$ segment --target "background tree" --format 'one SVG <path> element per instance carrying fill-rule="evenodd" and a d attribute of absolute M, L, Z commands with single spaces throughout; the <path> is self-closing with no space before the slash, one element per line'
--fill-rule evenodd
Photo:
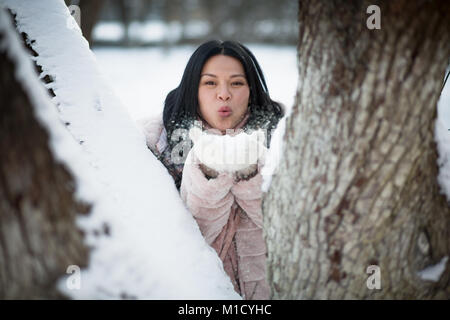
<path fill-rule="evenodd" d="M 255 0 L 232 0 L 228 1 L 204 0 L 65 0 L 67 5 L 73 4 L 81 6 L 83 35 L 88 39 L 91 45 L 110 45 L 119 46 L 138 45 L 159 45 L 192 43 L 197 44 L 213 38 L 226 39 L 233 39 L 243 42 L 259 42 L 292 45 L 296 44 L 298 30 L 296 20 L 297 2 L 289 0 L 267 0 L 263 2 Z M 123 36 L 116 39 L 112 39 L 102 33 L 102 28 L 93 40 L 91 35 L 94 25 L 99 22 L 112 23 L 117 23 L 123 31 Z M 147 22 L 153 25 L 165 30 L 160 39 L 149 39 L 159 34 L 149 34 Z M 133 24 L 132 33 L 129 32 L 131 23 Z"/>
<path fill-rule="evenodd" d="M 450 53 L 450 5 L 447 1 L 392 1 L 374 2 L 381 8 L 381 29 L 369 30 L 366 25 L 368 7 L 374 1 L 299 1 L 299 41 L 298 48 L 299 86 L 292 114 L 287 120 L 284 138 L 284 152 L 279 169 L 263 202 L 264 222 L 268 247 L 268 275 L 274 299 L 289 299 L 394 298 L 398 299 L 450 298 L 450 267 L 445 258 L 450 255 L 450 210 L 437 182 L 437 153 L 434 137 L 436 110 L 444 73 Z M 445 268 L 438 281 L 426 281 L 419 276 L 420 270 L 440 262 Z M 368 265 L 379 265 L 381 274 L 381 289 L 369 290 L 366 284 L 370 274 L 366 273 Z"/>
<path fill-rule="evenodd" d="M 101 10 L 104 4 L 104 0 L 80 0 L 79 5 L 81 12 L 81 28 L 84 36 L 88 42 L 92 45 L 92 32 L 95 25 L 100 17 Z M 125 19 L 127 16 L 127 11 L 123 11 L 122 19 Z M 118 3 L 122 4 L 123 0 Z"/>

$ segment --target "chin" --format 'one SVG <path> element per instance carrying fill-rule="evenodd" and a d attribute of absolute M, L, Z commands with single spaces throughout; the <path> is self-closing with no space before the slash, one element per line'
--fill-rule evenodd
<path fill-rule="evenodd" d="M 233 128 L 233 123 L 230 121 L 218 121 L 216 127 L 216 129 L 218 129 L 222 131 Z"/>

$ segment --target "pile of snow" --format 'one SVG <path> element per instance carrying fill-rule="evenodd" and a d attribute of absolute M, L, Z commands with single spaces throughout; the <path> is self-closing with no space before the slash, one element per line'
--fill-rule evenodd
<path fill-rule="evenodd" d="M 33 41 L 31 45 L 38 54 L 34 61 L 45 71 L 42 76 L 49 75 L 54 81 L 46 86 L 57 94 L 51 101 L 34 74 L 33 68 L 18 43 L 18 37 L 8 40 L 7 46 L 21 64 L 17 77 L 23 83 L 35 105 L 37 115 L 50 134 L 52 150 L 56 157 L 65 163 L 76 179 L 77 196 L 82 200 L 93 203 L 93 210 L 88 217 L 79 218 L 78 224 L 86 233 L 87 244 L 93 247 L 88 268 L 81 271 L 81 285 L 80 289 L 67 287 L 64 276 L 59 283 L 60 289 L 73 298 L 119 298 L 123 296 L 153 299 L 239 299 L 214 250 L 206 244 L 195 221 L 183 205 L 172 179 L 165 168 L 147 148 L 143 134 L 135 125 L 133 120 L 114 94 L 97 67 L 96 59 L 62 0 L 19 1 L 13 0 L 0 0 L 0 5 L 11 9 L 16 15 L 18 30 L 27 34 Z M 95 236 L 95 231 L 104 229 L 106 224 L 110 231 L 100 236 Z M 0 21 L 8 21 L 3 15 Z M 158 76 L 153 73 L 148 76 Z"/>

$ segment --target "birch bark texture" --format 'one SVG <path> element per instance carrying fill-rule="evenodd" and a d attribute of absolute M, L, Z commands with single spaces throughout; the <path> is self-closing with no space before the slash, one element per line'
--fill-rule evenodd
<path fill-rule="evenodd" d="M 66 298 L 57 288 L 57 280 L 66 274 L 67 269 L 70 265 L 87 266 L 89 249 L 85 246 L 83 233 L 74 221 L 79 214 L 87 214 L 90 210 L 90 205 L 77 201 L 74 196 L 74 179 L 65 166 L 56 160 L 49 146 L 49 134 L 36 117 L 35 108 L 40 108 L 30 97 L 23 84 L 18 81 L 17 75 L 22 67 L 19 60 L 13 59 L 14 53 L 5 41 L 7 32 L 15 32 L 15 27 L 0 29 L 0 148 L 2 152 L 0 159 L 0 299 L 45 299 Z M 6 17 L 6 13 L 0 12 L 2 19 Z"/>
<path fill-rule="evenodd" d="M 450 209 L 437 181 L 437 152 L 434 135 L 437 104 L 450 51 L 450 4 L 446 1 L 306 1 L 299 1 L 298 86 L 295 104 L 286 122 L 283 155 L 270 187 L 263 200 L 265 238 L 268 246 L 268 277 L 273 299 L 450 299 L 450 265 L 446 259 L 450 254 Z M 380 6 L 381 29 L 369 29 L 365 23 L 370 16 L 366 11 L 372 3 Z M 439 263 L 445 268 L 436 281 L 424 280 L 419 271 Z M 367 272 L 370 265 L 380 269 L 380 290 L 369 286 L 371 274 Z"/>

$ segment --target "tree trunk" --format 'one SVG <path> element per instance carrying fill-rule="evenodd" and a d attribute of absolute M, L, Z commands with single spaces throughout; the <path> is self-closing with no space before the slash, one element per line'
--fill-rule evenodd
<path fill-rule="evenodd" d="M 83 235 L 75 223 L 76 215 L 89 212 L 89 206 L 74 200 L 74 179 L 62 164 L 56 161 L 49 147 L 49 135 L 36 118 L 35 109 L 40 107 L 35 105 L 22 83 L 18 82 L 16 75 L 21 67 L 11 58 L 15 54 L 6 40 L 8 30 L 0 29 L 0 146 L 2 153 L 0 160 L 0 299 L 63 298 L 55 286 L 58 279 L 65 274 L 69 265 L 77 265 L 81 268 L 87 265 L 88 249 L 83 243 Z M 7 15 L 0 12 L 2 19 Z"/>
<path fill-rule="evenodd" d="M 80 0 L 80 4 L 79 4 L 81 12 L 81 27 L 83 35 L 92 47 L 92 31 L 100 16 L 101 10 L 105 0 Z"/>
<path fill-rule="evenodd" d="M 450 263 L 443 258 L 450 256 L 450 210 L 437 182 L 437 153 L 434 135 L 437 103 L 450 50 L 450 4 L 446 1 L 385 1 L 381 3 L 381 29 L 367 29 L 366 20 L 371 16 L 365 11 L 374 1 L 306 1 L 299 3 L 299 86 L 292 114 L 287 120 L 284 138 L 284 153 L 263 204 L 265 235 L 268 247 L 268 276 L 274 299 L 409 299 L 450 298 Z M 418 272 L 440 262 L 446 268 L 437 281 L 424 280 Z M 371 275 L 367 270 L 370 265 L 378 265 L 381 277 L 380 290 L 368 285 Z"/>

